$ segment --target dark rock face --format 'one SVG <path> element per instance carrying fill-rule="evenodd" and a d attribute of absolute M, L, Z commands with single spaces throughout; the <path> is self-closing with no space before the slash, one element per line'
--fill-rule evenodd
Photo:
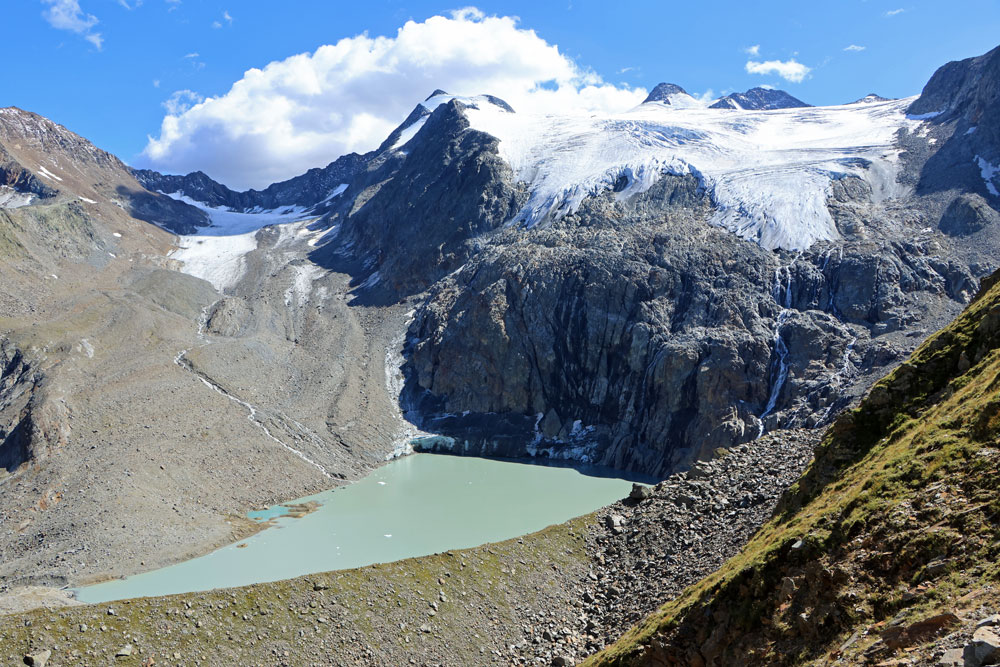
<path fill-rule="evenodd" d="M 898 360 L 903 348 L 894 333 L 906 331 L 936 310 L 925 303 L 933 293 L 958 308 L 975 291 L 975 279 L 963 265 L 934 257 L 934 247 L 856 240 L 795 255 L 771 253 L 706 224 L 712 205 L 694 177 L 664 177 L 652 190 L 624 203 L 600 195 L 548 230 L 506 231 L 491 236 L 464 268 L 436 284 L 411 327 L 406 402 L 423 429 L 447 436 L 418 443 L 424 449 L 580 458 L 654 474 L 781 426 L 813 426 L 830 417 L 888 364 Z"/>
<path fill-rule="evenodd" d="M 995 207 L 1000 206 L 1000 198 L 996 193 L 1000 185 L 1000 176 L 994 174 L 991 185 L 987 183 L 987 172 L 983 166 L 1000 166 L 1000 46 L 984 55 L 947 64 L 938 69 L 908 111 L 912 114 L 938 114 L 930 120 L 935 138 L 941 146 L 926 163 L 920 175 L 918 192 L 932 193 L 956 189 L 978 193 Z"/>
<path fill-rule="evenodd" d="M 438 107 L 407 146 L 408 153 L 389 152 L 369 165 L 369 170 L 349 185 L 349 191 L 359 193 L 330 215 L 329 222 L 341 222 L 340 243 L 315 253 L 313 259 L 324 266 L 335 260 L 345 245 L 355 257 L 367 258 L 362 278 L 369 279 L 377 270 L 379 287 L 399 296 L 420 292 L 439 278 L 463 265 L 475 250 L 471 240 L 500 226 L 514 215 L 523 203 L 523 190 L 515 183 L 512 170 L 497 154 L 498 139 L 470 128 L 459 101 L 452 101 Z"/>
<path fill-rule="evenodd" d="M 656 102 L 660 102 L 666 104 L 670 104 L 670 96 L 677 94 L 688 94 L 683 88 L 675 84 L 669 83 L 658 83 L 643 101 L 643 103 Z"/>
<path fill-rule="evenodd" d="M 717 109 L 771 110 L 775 109 L 807 107 L 812 106 L 794 97 L 785 91 L 756 87 L 742 93 L 734 93 L 721 98 L 708 108 Z"/>

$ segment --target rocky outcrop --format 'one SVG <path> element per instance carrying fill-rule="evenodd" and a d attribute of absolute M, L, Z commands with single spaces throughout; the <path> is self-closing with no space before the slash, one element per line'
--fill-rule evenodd
<path fill-rule="evenodd" d="M 919 192 L 932 193 L 955 189 L 980 194 L 995 207 L 1000 203 L 1000 175 L 995 168 L 1000 162 L 1000 59 L 1000 46 L 984 55 L 946 64 L 936 71 L 917 100 L 910 106 L 909 113 L 929 116 L 935 140 L 942 145 L 926 163 L 920 175 Z"/>
<path fill-rule="evenodd" d="M 960 195 L 954 199 L 940 219 L 938 226 L 942 232 L 954 236 L 964 236 L 976 233 L 1000 220 L 1000 213 L 991 207 L 983 197 L 977 194 L 972 193 Z"/>
<path fill-rule="evenodd" d="M 65 407 L 56 401 L 52 401 L 46 388 L 45 376 L 14 346 L 8 341 L 0 341 L 0 482 L 7 474 L 16 473 L 23 464 L 46 458 L 52 448 L 63 447 L 69 434 Z"/>

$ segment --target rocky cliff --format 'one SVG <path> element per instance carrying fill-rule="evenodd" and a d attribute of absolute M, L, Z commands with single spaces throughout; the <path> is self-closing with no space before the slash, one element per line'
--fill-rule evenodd
<path fill-rule="evenodd" d="M 828 431 L 809 469 L 784 497 L 774 516 L 737 556 L 632 629 L 617 644 L 585 663 L 595 665 L 733 665 L 908 664 L 980 667 L 1000 660 L 1000 642 L 996 630 L 999 535 L 998 528 L 998 396 L 996 379 L 1000 366 L 1000 291 L 996 274 L 984 283 L 984 291 L 957 320 L 925 342 L 904 364 L 874 386 L 858 408 L 841 416 Z"/>

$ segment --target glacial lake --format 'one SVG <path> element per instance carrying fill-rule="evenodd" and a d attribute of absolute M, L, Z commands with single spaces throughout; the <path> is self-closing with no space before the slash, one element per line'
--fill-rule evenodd
<path fill-rule="evenodd" d="M 314 502 L 320 507 L 295 519 L 284 504 L 248 515 L 258 521 L 272 520 L 273 525 L 244 540 L 200 557 L 160 569 L 75 590 L 77 599 L 88 604 L 130 598 L 186 593 L 286 579 L 313 573 L 354 568 L 515 538 L 590 512 L 627 496 L 633 482 L 622 478 L 623 473 L 591 466 L 574 467 L 434 454 L 413 454 L 385 465 L 358 482 L 286 503 L 292 505 Z M 629 478 L 649 483 L 653 480 Z"/>

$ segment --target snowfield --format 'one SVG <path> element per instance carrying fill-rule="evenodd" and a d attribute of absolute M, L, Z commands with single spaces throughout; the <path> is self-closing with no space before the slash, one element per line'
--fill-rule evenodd
<path fill-rule="evenodd" d="M 618 115 L 539 115 L 508 112 L 484 97 L 456 98 L 470 106 L 465 110 L 473 126 L 500 139 L 499 153 L 530 188 L 529 202 L 510 223 L 533 227 L 577 210 L 586 197 L 626 180 L 617 197 L 625 197 L 648 190 L 662 174 L 696 175 L 711 195 L 718 209 L 711 222 L 768 249 L 804 250 L 817 241 L 837 239 L 838 233 L 826 205 L 832 179 L 855 175 L 869 181 L 877 201 L 904 194 L 896 182 L 898 152 L 893 140 L 900 129 L 914 131 L 923 120 L 906 116 L 905 111 L 914 98 L 862 104 L 760 111 L 708 109 L 707 104 L 684 95 L 668 104 L 650 102 Z M 441 94 L 423 103 L 430 109 L 455 97 Z"/>
<path fill-rule="evenodd" d="M 272 225 L 289 223 L 310 218 L 301 207 L 291 207 L 257 213 L 237 213 L 221 207 L 214 208 L 177 193 L 167 193 L 170 197 L 194 206 L 207 213 L 211 220 L 211 225 L 200 229 L 196 234 L 178 236 L 178 249 L 171 252 L 170 257 L 181 262 L 183 272 L 209 281 L 218 291 L 223 292 L 237 283 L 244 272 L 245 255 L 257 248 L 256 234 L 261 228 Z"/>

